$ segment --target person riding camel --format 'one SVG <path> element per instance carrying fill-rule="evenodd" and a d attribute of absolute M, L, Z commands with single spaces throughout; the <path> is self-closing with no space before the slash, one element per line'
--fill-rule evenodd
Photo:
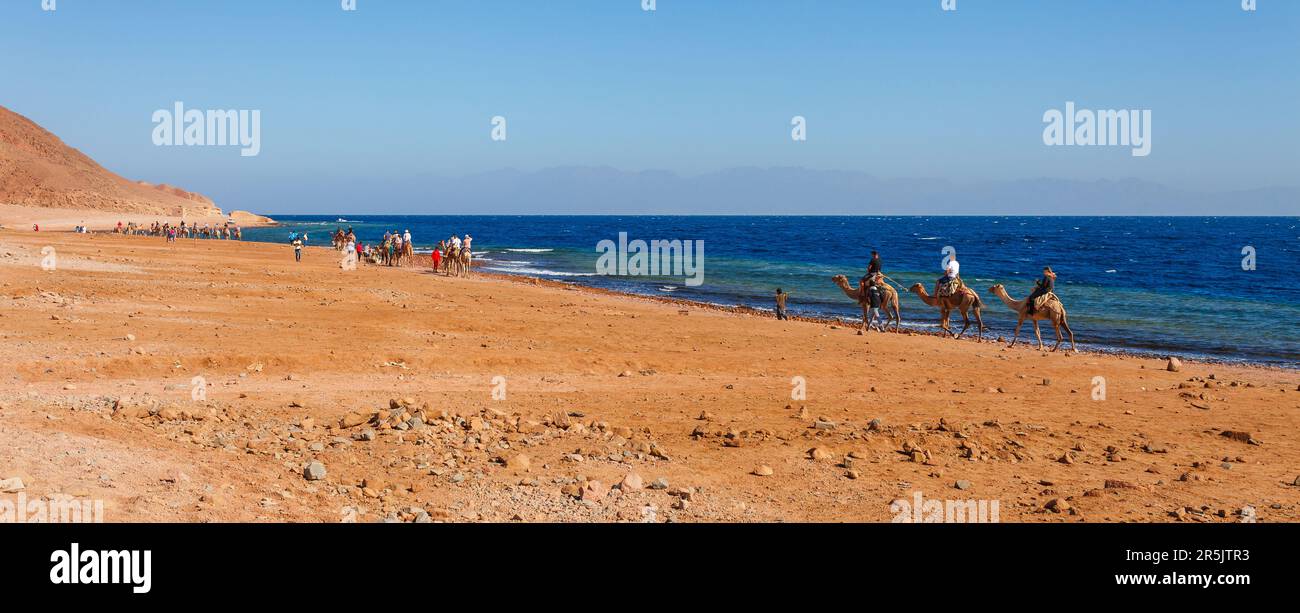
<path fill-rule="evenodd" d="M 951 295 L 951 291 L 944 290 L 955 290 L 954 283 L 959 281 L 960 265 L 956 257 L 954 249 L 949 256 L 948 262 L 945 268 L 945 274 L 937 280 L 935 288 L 935 296 L 946 296 Z"/>
<path fill-rule="evenodd" d="M 1035 288 L 1026 300 L 1028 315 L 1033 315 L 1036 310 L 1039 298 L 1054 292 L 1054 284 L 1056 275 L 1050 266 L 1043 268 L 1043 276 L 1035 283 Z"/>
<path fill-rule="evenodd" d="M 879 276 L 882 275 L 882 263 L 878 252 L 874 250 L 871 252 L 872 258 L 868 264 L 866 273 L 860 281 L 860 286 L 864 287 L 868 287 L 876 285 Z"/>

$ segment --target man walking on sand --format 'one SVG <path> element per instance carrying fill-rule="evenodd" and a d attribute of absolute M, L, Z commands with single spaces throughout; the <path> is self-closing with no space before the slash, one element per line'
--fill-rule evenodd
<path fill-rule="evenodd" d="M 881 311 L 884 295 L 882 288 L 878 285 L 873 283 L 867 289 L 867 293 L 869 312 L 869 316 L 867 326 L 869 332 L 873 327 L 882 332 L 884 331 L 883 327 L 875 323 L 879 320 L 882 321 Z"/>
<path fill-rule="evenodd" d="M 776 305 L 776 316 L 778 320 L 789 320 L 786 311 L 786 301 L 789 294 L 784 292 L 781 288 L 777 288 L 775 297 Z"/>
<path fill-rule="evenodd" d="M 301 261 L 303 242 L 301 239 L 296 238 L 292 243 L 294 248 L 295 260 L 299 263 Z"/>

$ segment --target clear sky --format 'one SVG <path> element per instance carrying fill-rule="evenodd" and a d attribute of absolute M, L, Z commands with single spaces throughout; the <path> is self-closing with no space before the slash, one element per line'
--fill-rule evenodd
<path fill-rule="evenodd" d="M 961 182 L 1046 177 L 1089 180 L 1136 178 L 1194 190 L 1231 190 L 1300 184 L 1300 1 L 1258 0 L 1256 12 L 1242 11 L 1240 0 L 957 0 L 957 11 L 943 12 L 939 0 L 657 0 L 655 12 L 642 11 L 641 0 L 358 0 L 356 12 L 343 12 L 339 0 L 58 0 L 55 12 L 41 11 L 41 0 L 3 0 L 0 4 L 0 104 L 27 116 L 125 177 L 180 185 L 213 196 L 222 206 L 289 212 L 313 210 L 309 203 L 268 206 L 265 197 L 287 198 L 298 186 L 384 183 L 415 185 L 420 176 L 453 176 L 511 168 L 532 171 L 558 166 L 607 166 L 630 171 L 661 169 L 689 176 L 746 166 L 862 171 L 883 178 L 938 178 Z M 235 148 L 154 147 L 150 116 L 178 101 L 197 109 L 254 109 L 262 111 L 262 154 L 243 158 Z M 1045 147 L 1042 114 L 1069 101 L 1085 108 L 1152 109 L 1152 152 L 1141 158 L 1120 147 Z M 792 142 L 790 120 L 796 114 L 808 118 L 808 141 Z M 508 120 L 508 141 L 492 142 L 490 119 L 499 114 Z"/>

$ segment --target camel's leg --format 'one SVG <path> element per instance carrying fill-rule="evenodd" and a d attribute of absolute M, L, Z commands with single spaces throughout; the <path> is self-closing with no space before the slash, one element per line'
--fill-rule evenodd
<path fill-rule="evenodd" d="M 1033 324 L 1036 337 L 1037 337 L 1040 350 L 1044 349 L 1044 344 L 1042 340 L 1038 320 L 1033 320 Z"/>
<path fill-rule="evenodd" d="M 1073 333 L 1066 320 L 1063 318 L 1060 324 L 1063 326 L 1069 337 L 1069 341 L 1071 344 L 1071 351 L 1077 353 L 1077 349 L 1075 345 Z"/>
<path fill-rule="evenodd" d="M 963 309 L 960 311 L 963 318 L 964 323 L 963 328 L 960 333 L 955 336 L 956 339 L 960 339 L 968 329 L 970 325 L 970 319 L 967 310 Z"/>
<path fill-rule="evenodd" d="M 1055 352 L 1058 350 L 1063 341 L 1063 335 L 1062 337 L 1060 326 L 1058 321 L 1053 321 L 1053 326 L 1056 337 L 1056 342 L 1054 346 L 1052 351 Z"/>
<path fill-rule="evenodd" d="M 976 319 L 977 327 L 978 325 L 977 340 L 978 342 L 982 342 L 982 334 L 984 330 L 984 325 L 982 321 L 982 309 L 978 308 L 974 308 L 974 314 Z"/>
<path fill-rule="evenodd" d="M 901 313 L 898 301 L 895 301 L 893 308 L 893 312 L 895 321 L 895 333 L 899 332 L 901 327 Z"/>
<path fill-rule="evenodd" d="M 1025 319 L 1023 315 L 1021 315 L 1018 320 L 1015 328 L 1013 336 L 1013 340 L 1009 346 L 1009 348 L 1014 346 L 1018 339 L 1019 332 Z"/>

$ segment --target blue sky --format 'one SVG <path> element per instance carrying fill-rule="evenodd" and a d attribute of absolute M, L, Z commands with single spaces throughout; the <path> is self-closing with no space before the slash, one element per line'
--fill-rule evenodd
<path fill-rule="evenodd" d="M 630 171 L 664 169 L 688 176 L 747 166 L 859 171 L 886 178 L 937 178 L 960 182 L 1049 177 L 1084 180 L 1137 178 L 1193 190 L 1228 190 L 1300 185 L 1300 1 L 1258 0 L 1258 11 L 1242 12 L 1239 0 L 957 0 L 957 11 L 942 12 L 939 0 L 658 0 L 654 13 L 641 10 L 641 0 L 357 0 L 358 11 L 345 13 L 336 0 L 57 0 L 57 11 L 42 12 L 39 0 L 4 0 L 0 15 L 0 104 L 27 116 L 113 170 L 130 178 L 177 184 L 212 196 L 224 207 L 286 212 L 350 209 L 328 199 L 357 197 L 335 187 L 364 184 L 419 186 L 419 178 L 499 170 L 602 165 Z M 180 100 L 190 108 L 257 109 L 262 112 L 262 153 L 245 159 L 233 148 L 155 147 L 150 115 Z M 1045 147 L 1042 114 L 1068 101 L 1087 108 L 1152 109 L 1153 153 L 1142 159 L 1119 147 Z M 797 114 L 808 118 L 808 141 L 791 142 L 790 119 Z M 492 142 L 490 117 L 507 117 L 509 140 Z M 315 204 L 288 200 L 309 193 Z"/>

